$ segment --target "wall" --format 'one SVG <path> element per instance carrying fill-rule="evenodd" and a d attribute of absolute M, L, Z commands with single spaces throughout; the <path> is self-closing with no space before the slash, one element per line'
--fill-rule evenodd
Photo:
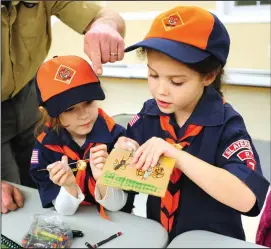
<path fill-rule="evenodd" d="M 249 133 L 254 139 L 265 140 L 271 140 L 270 128 L 270 109 L 271 101 L 270 88 L 263 88 L 240 86 L 224 85 L 223 91 L 226 101 L 232 105 L 243 117 Z M 120 78 L 116 79 L 102 77 L 101 81 L 107 97 L 100 105 L 111 115 L 114 115 L 120 113 L 137 113 L 142 107 L 143 102 L 147 99 L 151 97 L 148 89 L 146 80 L 134 79 L 122 79 Z"/>
<path fill-rule="evenodd" d="M 231 37 L 231 50 L 228 62 L 227 68 L 231 69 L 266 70 L 270 73 L 270 51 L 268 54 L 268 45 L 270 45 L 270 23 L 225 23 Z M 270 88 L 227 85 L 225 88 L 225 94 L 226 100 L 232 104 L 244 117 L 249 133 L 255 138 L 265 140 L 270 140 Z M 140 110 L 144 100 L 150 97 L 147 89 L 146 80 L 142 79 L 127 79 L 102 77 L 103 85 L 107 94 L 107 100 L 104 101 L 103 106 L 107 112 L 111 115 L 124 112 L 135 113 Z M 143 2 L 129 1 L 104 1 L 100 4 L 122 13 L 130 13 L 151 11 L 159 11 L 170 8 L 180 3 L 190 5 L 194 4 L 210 10 L 216 10 L 216 1 L 147 1 Z M 51 58 L 55 55 L 76 54 L 88 60 L 87 56 L 83 52 L 83 38 L 61 22 L 56 22 L 53 27 L 53 42 L 47 58 Z M 130 45 L 143 37 L 147 31 L 151 23 L 151 19 L 147 20 L 126 20 L 127 32 L 125 40 L 126 45 Z M 125 55 L 125 59 L 117 64 L 137 64 L 144 63 L 136 57 L 136 53 L 132 52 Z"/>

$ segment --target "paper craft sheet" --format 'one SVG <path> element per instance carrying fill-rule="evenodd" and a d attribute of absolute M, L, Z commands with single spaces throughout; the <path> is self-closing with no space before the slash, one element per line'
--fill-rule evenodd
<path fill-rule="evenodd" d="M 131 164 L 133 153 L 123 150 L 118 149 L 114 149 L 110 154 L 107 159 L 104 166 L 103 170 L 103 174 L 99 179 L 97 184 L 101 184 L 126 190 L 132 190 L 136 192 L 140 192 L 161 197 L 164 197 L 169 181 L 175 162 L 175 159 L 167 157 L 161 156 L 156 166 L 144 172 L 143 170 L 137 170 L 135 166 Z"/>

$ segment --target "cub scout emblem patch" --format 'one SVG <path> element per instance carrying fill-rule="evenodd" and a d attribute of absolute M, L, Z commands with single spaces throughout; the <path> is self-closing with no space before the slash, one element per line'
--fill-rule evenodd
<path fill-rule="evenodd" d="M 63 65 L 60 65 L 58 69 L 54 79 L 61 82 L 68 84 L 70 84 L 72 79 L 74 76 L 76 72 L 76 71 L 70 68 Z"/>
<path fill-rule="evenodd" d="M 168 31 L 179 26 L 180 26 L 184 24 L 178 12 L 171 14 L 170 16 L 165 18 L 162 20 L 165 30 L 166 31 Z"/>

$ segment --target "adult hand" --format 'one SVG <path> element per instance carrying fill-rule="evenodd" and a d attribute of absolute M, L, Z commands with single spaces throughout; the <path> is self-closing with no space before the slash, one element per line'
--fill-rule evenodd
<path fill-rule="evenodd" d="M 1 181 L 2 195 L 2 206 L 1 213 L 8 213 L 9 211 L 13 211 L 19 208 L 23 207 L 24 203 L 24 198 L 22 194 L 18 188 L 4 181 Z"/>
<path fill-rule="evenodd" d="M 101 23 L 97 23 L 92 25 L 90 29 L 86 33 L 84 39 L 84 51 L 89 58 L 92 62 L 94 71 L 97 75 L 102 75 L 102 64 L 109 62 L 113 63 L 114 62 L 122 60 L 124 56 L 124 41 L 120 34 L 112 27 L 108 24 Z"/>

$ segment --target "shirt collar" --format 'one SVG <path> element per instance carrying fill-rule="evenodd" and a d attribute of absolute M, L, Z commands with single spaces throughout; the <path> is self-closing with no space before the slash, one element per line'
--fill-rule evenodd
<path fill-rule="evenodd" d="M 88 134 L 87 133 L 86 141 L 83 146 L 86 144 L 93 143 L 113 143 L 114 139 L 109 130 L 105 120 L 99 115 L 93 127 L 92 131 Z M 58 135 L 54 130 L 50 129 L 50 131 L 48 131 L 46 136 L 43 141 L 43 144 L 58 145 L 65 145 L 70 146 L 73 142 L 72 138 L 65 128 L 64 130 L 64 128 L 59 131 Z"/>
<path fill-rule="evenodd" d="M 146 102 L 145 103 L 144 109 L 143 109 L 141 113 L 144 115 L 144 114 L 152 116 L 156 116 L 159 115 L 157 116 L 168 115 L 164 113 L 160 111 L 160 110 L 155 100 L 156 99 L 151 99 Z"/>
<path fill-rule="evenodd" d="M 111 143 L 115 140 L 114 139 L 108 127 L 104 118 L 99 115 L 97 119 L 91 132 L 88 134 L 87 139 L 89 139 L 90 142 L 103 143 Z"/>
<path fill-rule="evenodd" d="M 192 114 L 189 118 L 186 123 L 191 124 L 203 126 L 215 126 L 223 124 L 224 120 L 224 106 L 222 97 L 219 94 L 212 86 L 207 86 L 209 87 L 205 87 L 204 92 L 201 98 L 195 108 Z M 158 107 L 156 101 L 153 99 L 147 103 L 146 107 L 143 113 L 147 115 L 168 115 L 161 112 Z"/>

